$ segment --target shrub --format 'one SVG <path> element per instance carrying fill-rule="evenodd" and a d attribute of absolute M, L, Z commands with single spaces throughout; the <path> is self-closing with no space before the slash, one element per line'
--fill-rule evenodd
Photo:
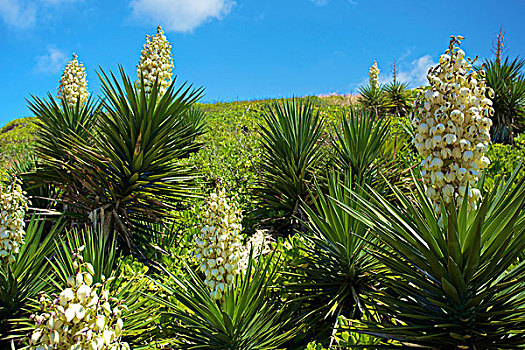
<path fill-rule="evenodd" d="M 386 142 L 390 129 L 390 122 L 384 118 L 379 118 L 376 114 L 361 110 L 351 109 L 348 115 L 343 114 L 341 119 L 342 123 L 341 130 L 336 130 L 334 147 L 336 155 L 334 162 L 341 170 L 342 173 L 350 172 L 353 182 L 358 184 L 371 183 L 380 178 L 380 169 L 385 168 L 385 159 L 381 159 L 381 151 Z"/>
<path fill-rule="evenodd" d="M 377 259 L 390 269 L 391 273 L 381 275 L 381 282 L 388 287 L 387 292 L 379 292 L 373 295 L 380 314 L 391 319 L 392 324 L 367 322 L 354 328 L 360 332 L 402 342 L 406 347 L 421 346 L 439 349 L 466 348 L 495 349 L 521 347 L 525 342 L 524 325 L 525 305 L 525 284 L 522 277 L 525 272 L 525 263 L 515 264 L 525 248 L 525 178 L 514 184 L 515 177 L 511 177 L 507 183 L 501 183 L 485 195 L 478 210 L 468 210 L 468 201 L 465 196 L 458 209 L 454 202 L 442 207 L 441 213 L 435 213 L 421 185 L 417 184 L 417 191 L 411 196 L 406 196 L 397 191 L 399 205 L 391 204 L 374 191 L 371 201 L 355 195 L 363 205 L 359 211 L 345 205 L 341 206 L 355 218 L 368 226 L 371 230 L 388 247 L 376 246 L 370 251 Z M 444 225 L 437 224 L 442 216 Z"/>
<path fill-rule="evenodd" d="M 399 117 L 403 117 L 407 116 L 410 112 L 412 107 L 413 101 L 412 92 L 408 88 L 408 83 L 403 83 L 395 81 L 384 86 L 383 90 L 386 95 L 388 107 L 387 112 L 395 116 Z"/>
<path fill-rule="evenodd" d="M 251 259 L 246 271 L 235 278 L 233 283 L 225 288 L 223 300 L 216 300 L 210 296 L 210 289 L 190 267 L 186 266 L 187 276 L 178 277 L 168 272 L 165 278 L 157 282 L 166 293 L 162 296 L 152 296 L 150 297 L 166 307 L 166 326 L 172 326 L 173 333 L 167 342 L 176 347 L 185 348 L 250 350 L 277 349 L 286 341 L 292 339 L 301 330 L 301 326 L 295 325 L 278 300 L 272 297 L 271 287 L 278 273 L 279 265 L 272 256 L 266 259 L 259 258 L 254 266 Z"/>
<path fill-rule="evenodd" d="M 495 113 L 492 118 L 493 124 L 491 130 L 491 134 L 494 142 L 503 143 L 512 143 L 515 132 L 521 129 L 515 130 L 517 121 L 524 116 L 525 108 L 525 76 L 521 71 L 525 65 L 525 60 L 516 58 L 511 62 L 508 57 L 502 62 L 498 60 L 492 61 L 485 61 L 483 69 L 486 71 L 486 77 L 487 85 L 493 89 L 495 94 L 493 100 Z"/>
<path fill-rule="evenodd" d="M 293 216 L 301 216 L 299 205 L 301 200 L 307 200 L 308 192 L 308 187 L 313 178 L 313 173 L 322 156 L 321 149 L 322 121 L 319 112 L 309 100 L 303 102 L 297 99 L 289 101 L 276 102 L 265 110 L 262 115 L 265 121 L 265 125 L 260 125 L 263 151 L 261 166 L 263 171 L 258 190 L 267 207 L 277 210 L 283 210 L 288 221 Z"/>
<path fill-rule="evenodd" d="M 71 204 L 78 214 L 76 220 L 90 220 L 93 224 L 102 223 L 105 234 L 116 234 L 124 246 L 137 250 L 148 245 L 148 230 L 142 230 L 143 222 L 156 222 L 162 217 L 168 217 L 176 200 L 188 195 L 188 183 L 194 175 L 191 168 L 176 161 L 198 150 L 201 145 L 193 140 L 202 132 L 202 128 L 194 128 L 183 121 L 190 107 L 201 97 L 202 90 L 183 85 L 177 89 L 174 80 L 163 96 L 156 94 L 159 85 L 154 84 L 151 96 L 137 89 L 121 69 L 122 84 L 113 76 L 101 75 L 105 99 L 103 103 L 105 114 L 90 109 L 89 101 L 83 108 L 70 110 L 68 106 L 56 104 L 51 96 L 49 103 L 36 98 L 31 105 L 41 124 L 42 135 L 38 150 L 45 162 L 46 167 L 34 175 L 35 179 L 55 185 L 63 190 L 61 199 Z M 93 120 L 94 116 L 98 117 L 94 127 L 89 129 L 76 126 L 78 133 L 71 127 L 63 127 L 64 123 L 54 123 L 55 120 L 68 121 L 70 115 L 79 116 L 85 113 L 86 117 L 83 121 Z"/>
<path fill-rule="evenodd" d="M 361 105 L 363 107 L 369 111 L 374 113 L 378 115 L 383 115 L 390 106 L 386 95 L 385 94 L 383 89 L 378 85 L 365 85 L 359 89 L 359 94 L 358 101 Z"/>
<path fill-rule="evenodd" d="M 367 250 L 368 245 L 373 241 L 366 226 L 355 219 L 341 208 L 340 204 L 355 207 L 357 203 L 350 195 L 350 188 L 359 188 L 358 184 L 354 183 L 349 173 L 342 177 L 333 172 L 328 177 L 328 189 L 325 194 L 318 185 L 312 195 L 313 206 L 303 206 L 307 217 L 307 231 L 300 234 L 301 239 L 296 252 L 291 255 L 290 265 L 294 278 L 284 282 L 287 291 L 296 297 L 295 301 L 301 306 L 299 311 L 304 321 L 314 331 L 318 340 L 324 340 L 321 335 L 332 333 L 332 328 L 336 328 L 338 316 L 343 315 L 350 318 L 360 318 L 366 311 L 367 295 L 375 286 L 374 274 L 380 267 Z"/>
<path fill-rule="evenodd" d="M 359 93 L 358 102 L 365 108 L 371 112 L 373 112 L 377 115 L 378 114 L 383 114 L 389 106 L 387 97 L 384 92 L 383 87 L 379 83 L 379 75 L 380 71 L 375 60 L 372 66 L 369 71 L 369 84 L 359 88 Z"/>
<path fill-rule="evenodd" d="M 491 163 L 484 173 L 484 188 L 489 191 L 504 177 L 509 178 L 521 162 L 525 161 L 525 134 L 521 134 L 515 138 L 512 145 L 508 144 L 493 143 L 489 145 L 487 156 L 491 159 Z M 515 178 L 519 180 L 525 177 L 525 167 L 521 167 Z"/>

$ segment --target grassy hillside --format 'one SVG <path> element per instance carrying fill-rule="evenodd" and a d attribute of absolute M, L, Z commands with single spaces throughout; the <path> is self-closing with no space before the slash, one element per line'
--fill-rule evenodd
<path fill-rule="evenodd" d="M 250 144 L 254 140 L 250 135 L 255 131 L 260 120 L 260 113 L 267 104 L 277 100 L 256 100 L 249 101 L 208 104 L 199 104 L 199 107 L 207 112 L 208 133 L 204 136 L 204 142 L 211 148 L 221 145 L 227 148 L 231 144 L 243 141 Z M 13 119 L 0 129 L 0 166 L 3 172 L 18 162 L 22 161 L 33 154 L 36 128 L 33 117 Z M 335 120 L 336 116 L 342 112 L 349 99 L 345 97 L 329 96 L 325 97 L 312 97 L 322 109 L 321 113 L 331 122 Z M 233 150 L 226 156 L 233 156 Z"/>
<path fill-rule="evenodd" d="M 0 168 L 2 172 L 11 167 L 22 159 L 32 155 L 35 142 L 35 136 L 36 126 L 32 117 L 26 117 L 12 120 L 0 129 Z"/>

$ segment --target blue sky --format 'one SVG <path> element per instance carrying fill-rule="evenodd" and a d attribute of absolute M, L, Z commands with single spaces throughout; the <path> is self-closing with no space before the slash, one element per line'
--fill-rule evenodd
<path fill-rule="evenodd" d="M 103 1 L 97 0 L 0 0 L 0 125 L 14 118 L 31 115 L 24 100 L 32 94 L 42 96 L 48 91 L 55 95 L 61 71 L 74 51 L 87 68 L 89 90 L 97 95 L 100 91 L 96 69 L 115 70 L 120 63 L 133 77 L 146 34 L 155 34 L 157 24 L 161 24 L 173 46 L 175 73 L 181 79 L 206 88 L 205 102 L 226 101 L 332 93 L 355 93 L 360 84 L 367 81 L 368 68 L 377 59 L 383 82 L 391 78 L 391 63 L 397 59 L 400 71 L 400 78 L 416 86 L 424 83 L 426 71 L 446 48 L 451 34 L 462 34 L 465 38 L 462 47 L 469 56 L 491 57 L 491 43 L 501 25 L 507 33 L 508 55 L 523 56 L 525 49 L 524 0 L 485 1 L 377 0 L 138 0 Z"/>

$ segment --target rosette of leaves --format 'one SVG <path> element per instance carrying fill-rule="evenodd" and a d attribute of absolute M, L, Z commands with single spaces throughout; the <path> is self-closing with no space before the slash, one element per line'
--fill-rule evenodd
<path fill-rule="evenodd" d="M 349 171 L 343 176 L 333 171 L 328 177 L 328 190 L 323 190 L 317 183 L 312 197 L 313 205 L 305 207 L 307 232 L 300 233 L 303 243 L 298 245 L 298 249 L 289 263 L 291 269 L 290 280 L 284 282 L 286 291 L 295 297 L 301 321 L 309 326 L 310 331 L 319 340 L 326 340 L 339 328 L 338 323 L 339 314 L 356 320 L 368 313 L 367 303 L 368 295 L 376 287 L 377 279 L 373 276 L 380 272 L 382 267 L 378 262 L 366 249 L 376 240 L 368 231 L 368 227 L 343 210 L 340 204 L 355 208 L 360 204 L 350 195 L 351 188 L 360 188 L 353 181 Z M 364 190 L 358 192 L 364 195 Z"/>
<path fill-rule="evenodd" d="M 259 186 L 257 190 L 265 205 L 270 209 L 281 211 L 289 221 L 293 216 L 300 216 L 300 200 L 307 200 L 308 194 L 308 187 L 312 181 L 314 171 L 322 156 L 322 119 L 319 111 L 310 100 L 303 101 L 295 98 L 291 100 L 286 100 L 269 105 L 262 115 L 265 123 L 259 126 L 262 139 L 263 154 L 261 163 L 262 173 Z"/>
<path fill-rule="evenodd" d="M 226 287 L 222 301 L 211 298 L 209 289 L 198 275 L 186 264 L 186 276 L 177 276 L 168 271 L 164 278 L 156 281 L 165 293 L 149 296 L 168 309 L 164 312 L 166 325 L 172 331 L 163 342 L 177 349 L 226 349 L 249 350 L 277 349 L 288 340 L 293 339 L 296 334 L 301 331 L 301 326 L 293 324 L 294 320 L 286 312 L 279 299 L 274 297 L 270 289 L 280 266 L 273 255 L 267 259 L 259 258 L 255 264 L 250 260 L 247 271 L 235 277 L 233 284 Z"/>
<path fill-rule="evenodd" d="M 341 118 L 341 129 L 335 131 L 335 146 L 336 156 L 334 161 L 339 168 L 344 173 L 349 173 L 354 183 L 363 184 L 364 182 L 371 183 L 373 178 L 377 180 L 381 168 L 385 166 L 385 160 L 381 159 L 382 149 L 387 141 L 390 130 L 390 123 L 387 119 L 381 118 L 374 114 L 363 109 L 359 110 L 351 109 L 347 115 L 343 114 Z"/>
<path fill-rule="evenodd" d="M 65 211 L 64 207 L 56 206 L 56 199 L 71 197 L 76 192 L 75 188 L 82 188 L 82 182 L 71 183 L 65 164 L 69 166 L 78 161 L 72 154 L 63 151 L 69 149 L 68 139 L 71 135 L 85 143 L 89 142 L 92 130 L 96 127 L 98 118 L 102 105 L 90 96 L 83 104 L 70 105 L 65 99 L 57 100 L 48 92 L 46 100 L 32 95 L 32 99 L 28 103 L 29 108 L 35 116 L 36 134 L 38 141 L 35 146 L 36 159 L 29 169 L 19 169 L 23 172 L 24 186 L 29 195 L 35 197 L 33 201 L 34 207 L 49 209 L 53 207 Z M 69 205 L 67 213 L 75 217 L 76 205 Z M 69 181 L 69 186 L 58 184 Z M 75 220 L 80 221 L 78 215 Z"/>
<path fill-rule="evenodd" d="M 408 188 L 412 183 L 407 169 L 410 165 L 406 160 L 399 156 L 402 152 L 406 152 L 409 146 L 406 132 L 396 132 L 394 128 L 395 124 L 391 119 L 379 117 L 375 114 L 364 109 L 350 109 L 349 113 L 341 115 L 341 127 L 335 129 L 334 142 L 334 151 L 333 163 L 338 171 L 351 177 L 353 185 L 362 186 L 366 184 L 370 185 L 380 192 L 388 192 L 389 188 L 386 184 L 385 179 Z"/>
<path fill-rule="evenodd" d="M 366 109 L 378 115 L 383 115 L 386 111 L 391 105 L 383 89 L 380 85 L 372 85 L 368 84 L 359 88 L 359 93 L 358 102 Z"/>
<path fill-rule="evenodd" d="M 392 271 L 381 276 L 381 282 L 389 289 L 372 295 L 379 313 L 392 321 L 379 324 L 370 322 L 354 323 L 354 329 L 360 332 L 402 342 L 405 348 L 424 347 L 435 349 L 518 349 L 525 345 L 525 263 L 517 261 L 525 248 L 525 179 L 515 182 L 516 170 L 508 181 L 499 183 L 491 192 L 485 194 L 478 210 L 467 210 L 468 202 L 465 198 L 458 208 L 454 203 L 443 205 L 441 213 L 436 214 L 432 209 L 432 202 L 427 198 L 421 185 L 417 183 L 416 191 L 408 196 L 395 189 L 398 198 L 395 205 L 370 188 L 371 198 L 366 199 L 357 194 L 353 195 L 362 205 L 360 211 L 341 203 L 342 208 L 368 227 L 387 247 L 370 247 L 370 253 Z M 443 226 L 437 223 L 443 216 Z"/>
<path fill-rule="evenodd" d="M 491 87 L 494 91 L 493 105 L 495 112 L 492 118 L 493 124 L 491 128 L 491 136 L 494 142 L 511 144 L 516 132 L 523 132 L 525 128 L 524 122 L 525 118 L 525 75 L 522 70 L 525 65 L 525 59 L 516 58 L 511 61 L 508 57 L 502 62 L 498 60 L 492 61 L 485 61 L 484 65 L 485 75 L 487 86 Z"/>
<path fill-rule="evenodd" d="M 388 102 L 388 107 L 387 112 L 395 116 L 400 117 L 406 117 L 410 112 L 412 108 L 413 102 L 412 92 L 408 88 L 408 83 L 404 83 L 397 81 L 395 81 L 390 83 L 383 86 L 383 90 L 386 95 Z"/>

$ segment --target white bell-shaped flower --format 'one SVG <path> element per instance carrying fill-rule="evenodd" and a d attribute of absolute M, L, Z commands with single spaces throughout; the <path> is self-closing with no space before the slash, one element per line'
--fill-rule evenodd
<path fill-rule="evenodd" d="M 73 54 L 73 59 L 66 65 L 61 78 L 59 88 L 58 98 L 64 100 L 73 108 L 79 100 L 81 105 L 88 100 L 89 94 L 87 86 L 86 74 L 85 69 L 82 63 L 79 63 L 77 55 Z"/>
<path fill-rule="evenodd" d="M 53 299 L 42 293 L 40 298 L 41 312 L 32 316 L 35 329 L 28 337 L 29 349 L 104 349 L 125 350 L 129 349 L 129 345 L 121 340 L 121 336 L 124 324 L 121 318 L 120 302 L 114 298 L 110 298 L 109 293 L 104 284 L 98 283 L 92 285 L 93 276 L 95 272 L 92 265 L 84 262 L 79 250 L 75 255 L 74 266 L 76 270 L 75 275 L 67 279 L 68 288 L 59 293 L 58 297 Z M 109 303 L 113 303 L 113 308 Z"/>
<path fill-rule="evenodd" d="M 232 282 L 234 277 L 239 271 L 237 263 L 240 257 L 241 252 L 240 248 L 241 244 L 242 217 L 236 201 L 226 197 L 225 192 L 221 190 L 216 193 L 212 193 L 206 200 L 204 205 L 201 209 L 200 226 L 198 229 L 199 234 L 194 236 L 196 244 L 194 257 L 200 266 L 199 269 L 204 273 L 205 279 L 204 283 L 211 289 L 210 295 L 216 299 L 221 299 L 226 285 Z"/>
<path fill-rule="evenodd" d="M 452 37 L 449 47 L 440 58 L 438 65 L 430 69 L 427 76 L 430 86 L 420 93 L 415 103 L 416 114 L 412 121 L 416 131 L 413 142 L 419 153 L 424 159 L 421 163 L 422 171 L 426 174 L 422 176 L 427 195 L 433 200 L 436 214 L 440 214 L 440 202 L 442 198 L 448 204 L 455 198 L 457 203 L 461 203 L 463 197 L 467 196 L 471 208 L 476 208 L 476 202 L 481 199 L 481 194 L 478 190 L 466 191 L 467 186 L 471 188 L 477 184 L 479 176 L 479 170 L 487 167 L 490 162 L 485 154 L 490 138 L 489 132 L 492 121 L 487 117 L 493 113 L 491 97 L 494 93 L 486 85 L 483 70 L 476 71 L 472 68 L 475 60 L 465 59 L 465 54 L 459 47 L 461 37 Z"/>
<path fill-rule="evenodd" d="M 141 52 L 141 56 L 140 61 L 137 67 L 137 79 L 136 86 L 140 89 L 140 80 L 142 75 L 144 82 L 144 86 L 145 92 L 149 93 L 158 78 L 159 90 L 160 95 L 164 94 L 166 90 L 170 85 L 172 81 L 172 71 L 174 67 L 171 51 L 171 45 L 167 39 L 161 27 L 158 26 L 156 35 L 151 36 L 147 36 L 147 40 Z"/>
<path fill-rule="evenodd" d="M 25 226 L 24 217 L 27 210 L 29 202 L 21 188 L 21 184 L 19 180 L 15 180 L 8 184 L 0 183 L 0 264 L 9 264 L 14 262 L 20 248 L 24 241 L 25 233 Z"/>
<path fill-rule="evenodd" d="M 377 87 L 379 86 L 379 75 L 380 71 L 379 69 L 376 61 L 374 61 L 369 71 L 369 78 L 370 86 Z"/>

